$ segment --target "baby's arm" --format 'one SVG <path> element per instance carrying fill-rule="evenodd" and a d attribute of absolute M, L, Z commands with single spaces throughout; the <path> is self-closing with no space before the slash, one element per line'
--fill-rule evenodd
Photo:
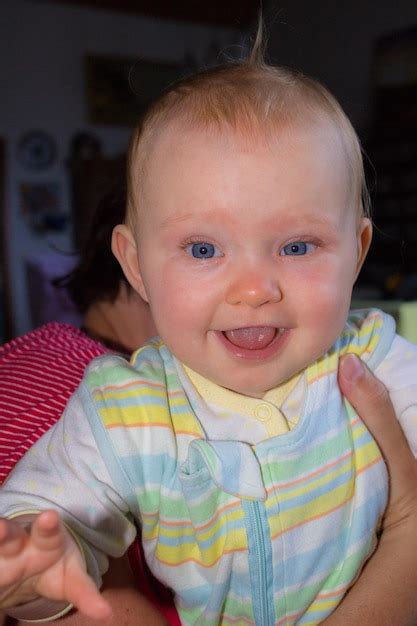
<path fill-rule="evenodd" d="M 60 554 L 51 571 L 65 572 L 65 576 L 77 572 L 77 579 L 82 580 L 79 586 L 91 590 L 92 581 L 86 576 L 85 569 L 99 587 L 101 582 L 101 577 L 108 567 L 108 557 L 118 558 L 124 554 L 136 535 L 136 529 L 129 514 L 130 508 L 123 496 L 130 497 L 129 485 L 118 482 L 119 490 L 114 484 L 106 464 L 110 462 L 111 449 L 104 460 L 98 449 L 78 396 L 74 396 L 60 421 L 41 438 L 27 453 L 13 471 L 0 491 L 0 515 L 8 519 L 25 520 L 22 516 L 25 512 L 57 511 L 63 520 L 52 534 L 59 547 L 55 554 Z M 64 597 L 74 603 L 74 598 L 63 592 L 61 576 L 61 595 L 39 590 L 39 573 L 34 567 L 28 572 L 23 565 L 34 553 L 39 563 L 32 535 L 9 523 L 3 522 L 1 531 L 0 560 L 0 607 L 9 607 L 17 602 L 24 603 L 28 600 L 26 616 L 30 619 L 38 619 L 32 599 L 40 594 L 50 597 Z M 17 544 L 16 580 L 29 579 L 23 586 L 2 578 L 10 568 L 2 565 Z M 44 514 L 36 520 L 33 531 L 38 536 L 44 518 Z M 79 598 L 76 603 L 80 610 L 85 613 L 84 607 L 91 608 L 89 599 L 81 607 Z M 48 518 L 57 519 L 57 513 L 48 513 Z M 9 587 L 12 583 L 16 589 L 12 597 Z M 57 611 L 51 610 L 48 615 L 54 615 Z M 46 571 L 53 566 L 46 564 Z M 42 575 L 41 586 L 46 579 Z M 47 617 L 44 612 L 39 618 Z M 77 545 L 78 540 L 82 550 Z"/>
<path fill-rule="evenodd" d="M 39 619 L 60 614 L 73 605 L 88 617 L 99 619 L 108 617 L 112 612 L 108 604 L 102 597 L 93 581 L 86 573 L 84 561 L 80 549 L 71 535 L 61 522 L 57 513 L 53 511 L 47 511 L 38 515 L 18 517 L 14 520 L 0 519 L 0 607 L 13 617 Z"/>

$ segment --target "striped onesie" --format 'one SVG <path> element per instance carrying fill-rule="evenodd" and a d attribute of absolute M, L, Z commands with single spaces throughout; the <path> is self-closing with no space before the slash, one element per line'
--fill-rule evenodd
<path fill-rule="evenodd" d="M 83 382 L 70 402 L 61 420 L 27 453 L 0 493 L 0 511 L 7 516 L 51 507 L 59 509 L 64 520 L 81 541 L 90 574 L 98 581 L 107 566 L 107 556 L 117 557 L 124 553 L 136 534 L 135 523 L 141 526 L 145 554 L 150 568 L 159 579 L 174 590 L 176 605 L 183 625 L 245 625 L 270 626 L 320 623 L 334 610 L 376 545 L 376 533 L 387 502 L 387 475 L 379 450 L 361 421 L 340 395 L 336 379 L 339 355 L 352 351 L 361 356 L 387 385 L 408 438 L 416 452 L 417 388 L 417 348 L 395 335 L 393 320 L 379 311 L 353 313 L 339 339 L 328 353 L 308 367 L 286 401 L 287 405 L 295 393 L 297 417 L 284 435 L 274 435 L 263 439 L 246 429 L 244 438 L 240 427 L 248 421 L 245 415 L 236 415 L 234 437 L 215 436 L 216 415 L 213 403 L 201 397 L 188 379 L 184 387 L 186 371 L 157 339 L 134 354 L 130 365 L 116 356 L 99 357 L 89 367 Z M 225 420 L 225 433 L 234 420 Z"/>

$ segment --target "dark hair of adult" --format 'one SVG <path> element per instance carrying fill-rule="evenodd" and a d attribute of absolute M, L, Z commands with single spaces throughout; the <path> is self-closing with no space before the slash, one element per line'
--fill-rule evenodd
<path fill-rule="evenodd" d="M 55 286 L 66 288 L 70 296 L 80 313 L 85 313 L 92 304 L 104 300 L 112 302 L 117 298 L 122 281 L 131 289 L 117 260 L 112 253 L 111 246 L 112 232 L 115 226 L 125 220 L 126 206 L 126 184 L 124 176 L 120 176 L 115 182 L 110 191 L 102 197 L 92 215 L 83 240 L 82 248 L 79 252 L 79 262 L 72 272 L 65 276 L 54 281 Z"/>

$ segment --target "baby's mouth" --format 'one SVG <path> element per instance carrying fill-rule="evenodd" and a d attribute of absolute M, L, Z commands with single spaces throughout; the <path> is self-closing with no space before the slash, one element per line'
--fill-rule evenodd
<path fill-rule="evenodd" d="M 269 326 L 253 326 L 234 329 L 223 332 L 224 336 L 234 345 L 240 348 L 251 350 L 261 350 L 269 346 L 283 329 Z"/>

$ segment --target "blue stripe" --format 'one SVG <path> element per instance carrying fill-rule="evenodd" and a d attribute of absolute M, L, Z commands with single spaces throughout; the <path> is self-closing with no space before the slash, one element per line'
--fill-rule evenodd
<path fill-rule="evenodd" d="M 268 514 L 272 516 L 300 507 L 307 505 L 311 502 L 323 495 L 327 494 L 340 486 L 348 484 L 354 474 L 351 467 L 348 467 L 343 473 L 321 485 L 315 487 L 311 487 L 308 491 L 290 497 L 285 500 L 280 500 L 273 506 L 268 506 Z M 277 499 L 281 491 L 277 490 Z M 270 497 L 273 499 L 274 495 Z"/>
<path fill-rule="evenodd" d="M 328 541 L 321 541 L 319 546 L 310 550 L 306 549 L 301 553 L 299 545 L 301 540 L 299 530 L 293 534 L 287 533 L 285 537 L 281 536 L 274 540 L 274 552 L 281 545 L 285 554 L 285 543 L 296 543 L 297 551 L 293 556 L 286 558 L 285 562 L 275 563 L 275 569 L 279 571 L 285 568 L 285 580 L 288 587 L 301 584 L 306 585 L 310 577 L 319 576 L 322 572 L 326 579 L 330 571 L 334 571 L 341 564 L 341 560 L 347 556 L 348 546 L 357 546 L 357 550 L 362 554 L 366 553 L 372 544 L 373 536 L 372 532 L 378 519 L 378 511 L 383 510 L 385 501 L 385 493 L 381 492 L 371 497 L 368 501 L 355 510 L 355 514 L 351 524 L 350 511 L 346 511 L 346 524 L 337 535 Z M 274 592 L 282 592 L 282 579 L 280 574 L 274 582 Z M 326 535 L 326 528 L 322 527 L 320 531 L 324 538 Z M 305 534 L 308 538 L 309 531 L 306 527 Z"/>

